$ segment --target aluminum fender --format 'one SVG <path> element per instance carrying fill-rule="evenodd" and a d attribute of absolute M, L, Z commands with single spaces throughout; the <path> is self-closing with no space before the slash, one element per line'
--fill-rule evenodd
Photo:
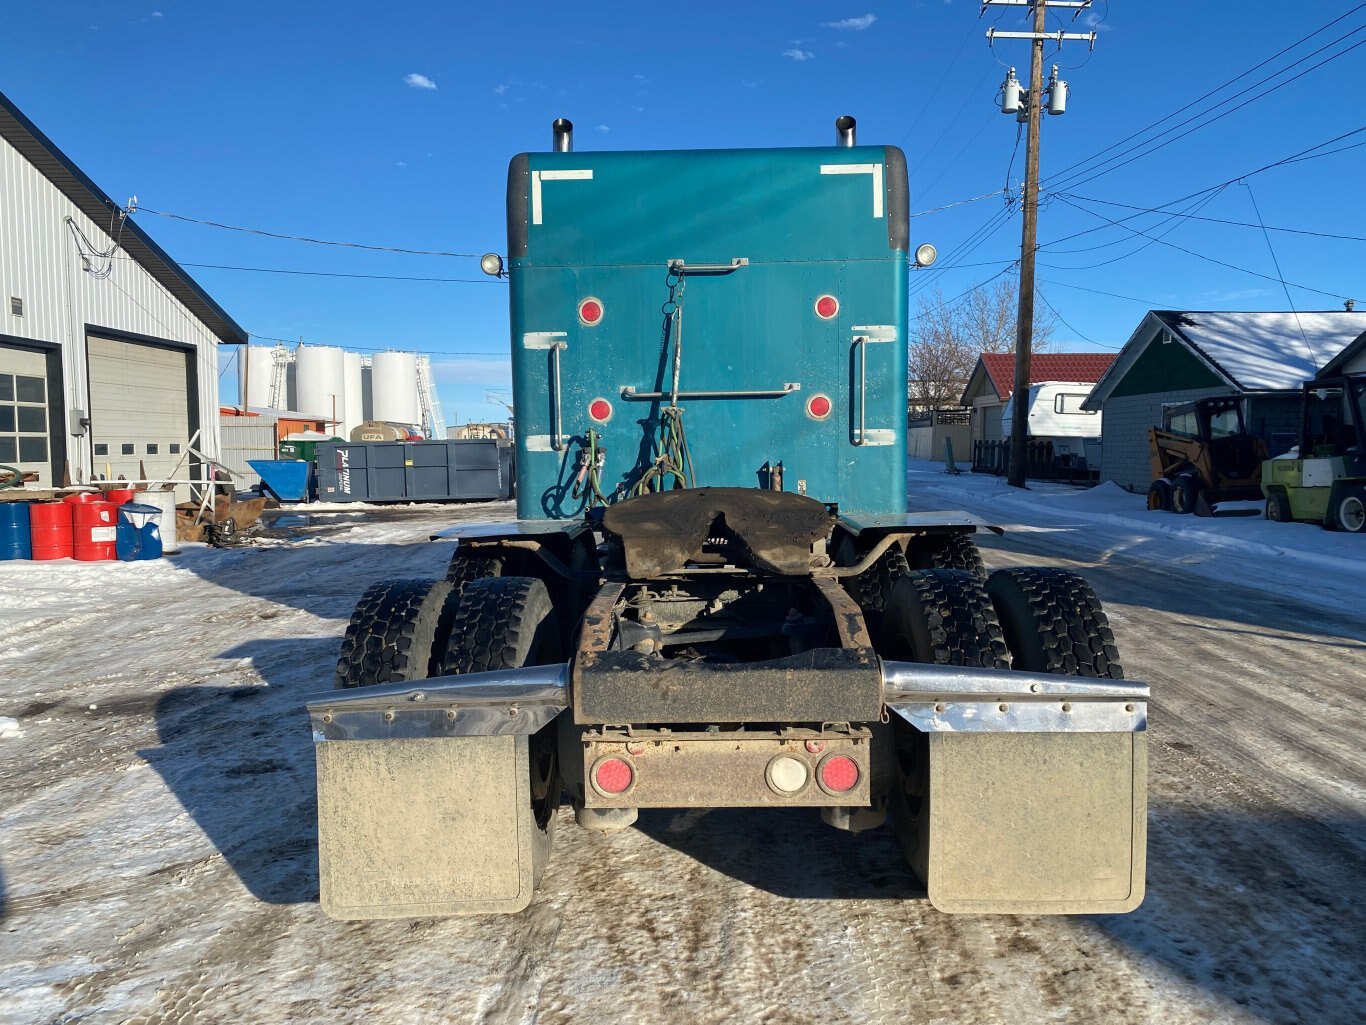
<path fill-rule="evenodd" d="M 1146 731 L 1149 687 L 1141 682 L 889 661 L 881 661 L 884 701 L 888 708 L 924 733 L 1002 732 L 1007 733 L 1095 733 Z"/>
<path fill-rule="evenodd" d="M 312 722 L 314 742 L 535 734 L 567 708 L 568 663 L 500 671 L 431 678 L 426 680 L 331 691 L 305 703 Z"/>

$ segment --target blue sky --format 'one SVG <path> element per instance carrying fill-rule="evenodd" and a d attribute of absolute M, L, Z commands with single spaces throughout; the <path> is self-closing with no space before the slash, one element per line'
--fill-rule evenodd
<path fill-rule="evenodd" d="M 1017 123 L 993 106 L 1007 64 L 1027 68 L 1028 43 L 985 39 L 987 28 L 1025 29 L 1023 11 L 957 0 L 887 3 L 512 3 L 103 1 L 9 4 L 0 47 L 0 89 L 114 198 L 137 195 L 143 208 L 281 233 L 402 248 L 461 253 L 505 252 L 503 201 L 507 160 L 518 151 L 548 148 L 555 116 L 575 121 L 577 150 L 827 145 L 837 114 L 856 115 L 861 144 L 900 144 L 911 168 L 912 239 L 939 247 L 939 267 L 912 275 L 912 306 L 939 290 L 946 300 L 1009 269 L 1019 250 L 1019 215 L 999 193 L 1023 177 L 1023 145 L 1012 159 Z M 1062 318 L 1057 347 L 1075 352 L 1119 348 L 1147 309 L 1341 309 L 1344 297 L 1366 301 L 1365 242 L 1254 227 L 1366 237 L 1360 185 L 1366 123 L 1356 71 L 1366 64 L 1366 4 L 1101 0 L 1067 28 L 1098 33 L 1096 48 L 1070 42 L 1049 58 L 1072 87 L 1068 113 L 1043 123 L 1040 292 Z M 508 385 L 506 287 L 479 274 L 477 259 L 397 254 L 299 243 L 195 225 L 145 213 L 136 219 L 180 263 L 459 281 L 408 281 L 295 275 L 193 267 L 190 272 L 252 334 L 369 350 L 394 348 L 431 353 L 449 422 L 502 417 L 484 393 Z M 1228 182 L 1171 208 L 1210 220 L 1142 215 L 1118 227 L 1110 223 Z M 1357 130 L 1318 151 L 1357 148 L 1260 169 Z M 1238 76 L 1239 80 L 1165 122 L 1160 120 Z M 234 368 L 227 368 L 223 394 L 235 394 Z"/>

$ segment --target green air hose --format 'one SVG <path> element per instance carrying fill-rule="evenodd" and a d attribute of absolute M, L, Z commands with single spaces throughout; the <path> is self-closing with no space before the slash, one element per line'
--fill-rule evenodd
<path fill-rule="evenodd" d="M 697 487 L 695 471 L 686 439 L 682 418 L 683 410 L 675 406 L 667 406 L 661 410 L 660 436 L 656 444 L 653 462 L 645 471 L 632 490 L 632 495 L 637 496 L 648 492 Z"/>
<path fill-rule="evenodd" d="M 21 487 L 23 483 L 22 474 L 18 468 L 7 464 L 0 464 L 0 475 L 8 470 L 10 477 L 6 480 L 0 480 L 0 490 L 4 490 L 8 489 Z"/>

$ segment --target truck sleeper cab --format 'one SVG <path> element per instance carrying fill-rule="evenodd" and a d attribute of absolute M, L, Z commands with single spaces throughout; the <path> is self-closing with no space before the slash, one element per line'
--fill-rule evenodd
<path fill-rule="evenodd" d="M 941 910 L 1045 913 L 1126 912 L 1142 901 L 1146 831 L 1146 686 L 1123 680 L 1112 633 L 1096 595 L 1077 575 L 1047 568 L 985 571 L 971 534 L 987 526 L 962 512 L 907 512 L 905 486 L 907 211 L 905 158 L 891 146 L 781 150 L 520 155 L 508 174 L 510 304 L 519 467 L 517 521 L 459 526 L 438 536 L 457 541 L 445 579 L 380 581 L 363 595 L 344 637 L 335 690 L 308 703 L 318 755 L 320 877 L 324 909 L 340 919 L 519 911 L 530 903 L 566 798 L 580 827 L 627 828 L 641 807 L 782 807 L 816 809 L 828 825 L 858 833 L 890 820 L 909 864 Z"/>

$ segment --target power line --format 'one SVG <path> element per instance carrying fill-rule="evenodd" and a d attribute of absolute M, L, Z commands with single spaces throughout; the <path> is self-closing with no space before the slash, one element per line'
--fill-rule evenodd
<path fill-rule="evenodd" d="M 1154 230 L 1170 222 L 1170 226 L 1160 235 L 1144 235 L 1150 240 L 1141 244 L 1131 251 L 1109 259 L 1090 264 L 1069 267 L 1061 265 L 1045 264 L 1053 269 L 1070 270 L 1088 270 L 1110 265 L 1131 258 L 1169 235 L 1182 225 L 1176 218 L 1177 214 L 1173 212 L 1148 230 Z M 1201 210 L 1222 194 L 1222 188 L 1188 205 L 1187 210 Z M 1054 253 L 1080 253 L 1122 244 L 1132 240 L 1128 239 L 1119 239 L 1112 242 L 1097 246 L 1074 250 L 1058 250 Z M 1062 200 L 1064 194 L 1057 194 L 1057 198 Z"/>
<path fill-rule="evenodd" d="M 1067 175 L 1079 168 L 1092 163 L 1112 150 L 1144 135 L 1161 124 L 1199 104 L 1249 75 L 1257 71 L 1311 39 L 1366 7 L 1366 3 L 1362 3 L 1327 23 L 1250 68 L 1183 106 L 1094 154 L 1062 169 L 1053 175 L 1053 179 Z"/>
<path fill-rule="evenodd" d="M 503 280 L 490 277 L 475 279 L 386 275 L 312 271 L 196 263 L 180 263 L 181 267 L 260 273 L 354 279 L 413 282 L 454 283 L 505 284 Z"/>
<path fill-rule="evenodd" d="M 299 241 L 315 244 L 404 254 L 479 259 L 481 254 L 423 250 L 350 242 L 317 239 L 310 237 L 274 232 L 266 230 L 225 224 L 208 220 L 200 219 L 139 206 L 129 213 L 146 213 L 190 223 L 285 240 Z"/>
<path fill-rule="evenodd" d="M 1040 279 L 1040 283 L 1077 290 L 1138 303 L 1147 306 L 1151 309 L 1167 309 L 1167 304 L 1112 292 L 1086 287 L 1064 282 Z"/>
<path fill-rule="evenodd" d="M 1232 97 L 1180 123 L 1141 144 L 1129 147 L 1093 168 L 1063 177 L 1060 181 L 1056 175 L 1048 181 L 1055 187 L 1086 184 L 1136 160 L 1154 153 L 1242 109 L 1242 97 Z M 1337 59 L 1366 44 L 1366 40 L 1362 40 L 1304 70 L 1300 75 L 1259 92 L 1259 98 L 1263 98 L 1297 81 L 1305 75 Z M 1162 136 L 1194 121 L 1228 103 L 1239 104 L 1179 134 L 1157 143 Z M 1288 71 L 1296 65 L 1348 38 L 1344 35 L 1256 84 L 1261 85 Z M 1366 24 L 1354 30 L 1349 35 L 1366 30 Z M 1137 151 L 1142 151 L 1130 159 L 1125 159 Z"/>
<path fill-rule="evenodd" d="M 1202 254 L 1155 237 L 1072 203 L 1059 194 L 1056 198 L 1068 205 L 1089 215 L 1106 221 L 1112 225 L 1120 227 L 1133 234 L 1152 239 L 1160 244 L 1208 262 L 1267 280 L 1278 281 L 1282 279 L 1261 273 Z M 1296 283 L 1290 282 L 1295 288 L 1336 299 L 1342 298 L 1339 294 Z"/>
<path fill-rule="evenodd" d="M 250 338 L 257 340 L 275 342 L 290 345 L 300 344 L 311 345 L 333 344 L 348 351 L 362 353 L 373 353 L 389 351 L 399 351 L 412 352 L 422 355 L 443 355 L 469 357 L 510 357 L 510 352 L 506 349 L 491 352 L 462 350 L 450 350 L 423 348 L 418 346 L 407 346 L 401 349 L 395 349 L 391 346 L 383 347 L 350 345 L 342 343 L 305 342 L 302 338 L 286 338 L 262 335 L 249 331 Z"/>
<path fill-rule="evenodd" d="M 1139 211 L 1143 213 L 1161 213 L 1171 217 L 1212 223 L 1303 235 L 1337 240 L 1366 242 L 1366 237 L 1345 235 L 1301 229 L 1252 224 L 1250 223 L 1145 207 L 1077 195 L 1073 193 L 1059 193 L 1058 195 L 1085 202 Z"/>
<path fill-rule="evenodd" d="M 992 192 L 921 211 L 915 212 L 909 215 L 911 219 L 928 215 L 1002 195 L 1005 190 L 997 190 Z"/>

